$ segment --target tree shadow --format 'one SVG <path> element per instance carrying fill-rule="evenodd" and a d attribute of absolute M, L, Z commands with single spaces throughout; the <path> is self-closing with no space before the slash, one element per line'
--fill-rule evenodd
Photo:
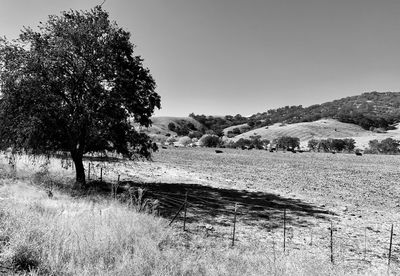
<path fill-rule="evenodd" d="M 303 227 L 309 227 L 313 222 L 329 221 L 335 213 L 323 209 L 298 199 L 288 198 L 276 194 L 261 192 L 254 192 L 250 191 L 211 187 L 198 184 L 162 183 L 140 183 L 129 181 L 120 182 L 118 193 L 123 193 L 124 191 L 141 188 L 145 190 L 144 198 L 159 200 L 159 214 L 166 218 L 171 218 L 181 209 L 179 219 L 182 219 L 184 209 L 182 207 L 187 197 L 187 222 L 204 223 L 208 224 L 226 226 L 231 225 L 236 207 L 238 219 L 246 225 L 272 229 L 282 227 L 283 219 L 285 217 L 288 224 Z"/>

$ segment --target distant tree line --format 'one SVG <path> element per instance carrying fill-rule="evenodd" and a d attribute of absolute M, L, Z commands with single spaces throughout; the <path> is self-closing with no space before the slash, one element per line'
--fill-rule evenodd
<path fill-rule="evenodd" d="M 276 109 L 271 109 L 265 112 L 255 114 L 249 117 L 244 117 L 239 114 L 232 116 L 228 115 L 219 117 L 192 114 L 188 115 L 204 125 L 207 130 L 211 130 L 218 136 L 223 136 L 222 130 L 228 127 L 247 124 L 247 126 L 234 128 L 227 133 L 227 137 L 233 137 L 244 132 L 278 123 L 285 123 L 290 124 L 304 122 L 312 122 L 324 118 L 331 118 L 336 119 L 341 122 L 356 124 L 367 130 L 375 131 L 393 129 L 393 125 L 400 121 L 400 92 L 388 92 L 384 93 L 370 92 L 356 96 L 348 97 L 326 103 L 313 105 L 308 107 L 298 106 L 287 106 Z"/>
<path fill-rule="evenodd" d="M 350 138 L 345 138 L 347 139 L 323 139 L 319 140 L 315 139 L 312 139 L 308 141 L 308 147 L 311 151 L 324 152 L 352 152 L 355 148 L 355 140 Z"/>
<path fill-rule="evenodd" d="M 356 96 L 348 97 L 322 104 L 313 105 L 305 108 L 301 106 L 286 106 L 281 108 L 268 110 L 267 112 L 255 114 L 248 119 L 252 121 L 262 121 L 264 126 L 280 122 L 290 123 L 310 122 L 325 118 L 333 118 L 345 123 L 352 123 L 360 126 L 367 130 L 373 130 L 377 128 L 381 128 L 387 130 L 393 128 L 393 124 L 400 121 L 400 92 L 394 92 L 380 93 L 376 92 L 371 92 Z"/>
<path fill-rule="evenodd" d="M 370 148 L 366 149 L 365 153 L 376 154 L 397 154 L 400 152 L 399 148 L 400 144 L 400 141 L 391 138 L 387 138 L 379 142 L 378 140 L 373 140 L 369 141 L 369 147 Z"/>
<path fill-rule="evenodd" d="M 207 130 L 214 132 L 212 133 L 220 137 L 223 136 L 223 130 L 226 128 L 233 126 L 244 124 L 248 122 L 248 118 L 244 117 L 239 114 L 238 114 L 234 116 L 229 115 L 218 117 L 202 115 L 197 115 L 193 113 L 192 113 L 188 116 L 196 120 L 206 127 L 204 128 L 207 128 L 203 130 L 204 134 Z M 251 129 L 250 127 L 249 130 Z"/>

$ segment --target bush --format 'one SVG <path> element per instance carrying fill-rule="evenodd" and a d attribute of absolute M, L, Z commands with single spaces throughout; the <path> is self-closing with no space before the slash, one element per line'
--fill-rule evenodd
<path fill-rule="evenodd" d="M 172 144 L 178 140 L 174 137 L 170 137 L 165 141 L 169 144 Z"/>
<path fill-rule="evenodd" d="M 188 146 L 191 142 L 192 144 L 192 139 L 190 137 L 186 136 L 182 137 L 178 140 L 178 143 L 184 146 Z"/>
<path fill-rule="evenodd" d="M 202 137 L 204 135 L 199 131 L 191 131 L 188 135 L 191 139 L 196 138 L 198 139 Z"/>
<path fill-rule="evenodd" d="M 174 131 L 175 133 L 176 128 L 175 124 L 171 122 L 171 123 L 168 124 L 168 128 L 170 131 Z"/>
<path fill-rule="evenodd" d="M 200 139 L 199 142 L 201 146 L 210 147 L 218 147 L 220 144 L 220 138 L 218 136 L 214 135 L 210 135 L 206 134 L 207 135 L 203 135 Z"/>

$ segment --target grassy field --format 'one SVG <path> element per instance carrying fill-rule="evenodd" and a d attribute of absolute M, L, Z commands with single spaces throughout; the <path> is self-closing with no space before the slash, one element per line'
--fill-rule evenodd
<path fill-rule="evenodd" d="M 93 158 L 87 160 L 85 166 L 91 165 L 91 180 L 97 180 L 102 167 L 104 183 L 93 182 L 88 193 L 72 197 L 68 188 L 74 176 L 73 168 L 53 157 L 44 165 L 46 158 L 33 160 L 23 156 L 17 156 L 14 169 L 9 166 L 6 158 L 1 158 L 0 217 L 1 263 L 5 271 L 33 267 L 32 274 L 75 275 L 343 275 L 376 275 L 389 273 L 399 274 L 400 243 L 397 224 L 400 205 L 398 189 L 400 159 L 396 156 L 300 153 L 271 153 L 264 151 L 247 151 L 227 149 L 221 155 L 210 149 L 171 148 L 155 153 L 153 162 L 128 162 L 120 160 L 102 162 Z M 186 231 L 182 230 L 183 218 L 182 212 L 170 227 L 169 223 L 187 196 L 188 201 Z M 147 200 L 157 204 L 156 215 L 138 213 L 137 208 Z M 120 175 L 119 201 L 110 199 L 110 189 Z M 395 226 L 390 269 L 387 264 L 391 223 Z M 234 210 L 237 203 L 237 217 L 235 247 L 231 246 Z M 137 197 L 140 189 L 145 189 L 144 197 L 129 206 L 125 203 Z M 331 264 L 331 222 L 333 226 L 332 248 L 334 264 Z M 54 187 L 54 197 L 48 198 L 45 191 Z"/>

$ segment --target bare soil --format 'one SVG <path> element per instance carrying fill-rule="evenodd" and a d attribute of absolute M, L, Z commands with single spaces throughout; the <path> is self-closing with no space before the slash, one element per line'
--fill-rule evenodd
<path fill-rule="evenodd" d="M 327 259 L 331 254 L 330 228 L 333 224 L 333 260 L 352 267 L 356 267 L 387 263 L 388 259 L 391 225 L 394 224 L 394 230 L 391 261 L 391 269 L 399 268 L 400 252 L 400 227 L 398 223 L 400 207 L 400 157 L 396 156 L 312 153 L 271 152 L 224 149 L 222 154 L 217 154 L 211 149 L 171 148 L 162 150 L 154 155 L 154 162 L 137 163 L 132 171 L 136 180 L 132 180 L 133 175 L 125 177 L 126 184 L 143 186 L 142 181 L 151 195 L 164 203 L 164 216 L 171 216 L 177 211 L 187 192 L 189 205 L 186 228 L 193 234 L 202 234 L 229 242 L 231 237 L 235 203 L 238 204 L 236 236 L 238 242 L 265 242 L 279 250 L 283 250 L 284 214 L 286 209 L 285 251 L 296 250 L 316 250 L 325 249 Z M 182 228 L 182 213 L 175 225 Z"/>

